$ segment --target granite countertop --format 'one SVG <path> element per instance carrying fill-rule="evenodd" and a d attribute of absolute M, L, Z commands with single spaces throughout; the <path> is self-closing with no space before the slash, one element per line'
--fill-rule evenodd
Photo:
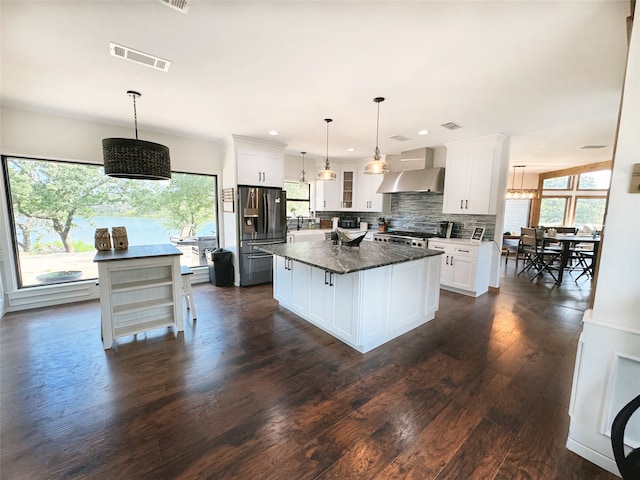
<path fill-rule="evenodd" d="M 170 244 L 160 244 L 158 245 L 152 245 L 130 246 L 126 249 L 115 249 L 100 251 L 97 252 L 93 260 L 95 262 L 121 260 L 126 260 L 140 258 L 175 255 L 182 255 L 182 252 L 174 246 Z"/>
<path fill-rule="evenodd" d="M 393 245 L 394 246 L 383 245 L 378 242 L 362 241 L 358 247 L 342 247 L 333 245 L 329 240 L 322 242 L 311 242 L 280 244 L 260 246 L 258 249 L 271 254 L 289 258 L 337 274 L 345 274 L 419 259 L 442 254 L 442 251 Z"/>

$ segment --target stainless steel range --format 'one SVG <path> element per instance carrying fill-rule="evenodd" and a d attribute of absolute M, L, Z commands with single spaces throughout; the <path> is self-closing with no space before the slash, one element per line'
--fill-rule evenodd
<path fill-rule="evenodd" d="M 430 238 L 436 237 L 438 235 L 434 233 L 407 231 L 399 231 L 373 233 L 374 241 L 390 244 L 395 244 L 409 246 L 417 248 L 427 248 L 428 240 Z"/>

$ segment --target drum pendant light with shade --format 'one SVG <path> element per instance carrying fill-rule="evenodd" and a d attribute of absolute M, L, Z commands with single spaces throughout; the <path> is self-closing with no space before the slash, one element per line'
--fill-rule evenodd
<path fill-rule="evenodd" d="M 301 152 L 302 156 L 302 171 L 301 171 L 299 183 L 302 184 L 306 184 L 307 182 L 306 177 L 306 173 L 304 169 L 304 162 L 305 156 L 307 152 Z"/>
<path fill-rule="evenodd" d="M 331 181 L 336 180 L 336 174 L 330 167 L 328 152 L 329 148 L 329 123 L 333 121 L 332 119 L 323 119 L 327 124 L 327 140 L 326 153 L 325 166 L 323 170 L 318 173 L 318 180 L 325 181 Z"/>
<path fill-rule="evenodd" d="M 171 170 L 169 148 L 163 145 L 138 139 L 136 99 L 142 95 L 138 92 L 130 90 L 126 93 L 133 98 L 134 111 L 135 139 L 117 138 L 107 138 L 102 140 L 103 149 L 104 169 L 106 176 L 121 178 L 151 180 L 171 180 Z"/>
<path fill-rule="evenodd" d="M 364 168 L 364 174 L 384 174 L 389 173 L 389 169 L 388 165 L 385 161 L 381 159 L 380 152 L 378 145 L 379 123 L 379 113 L 380 103 L 385 100 L 383 97 L 377 97 L 372 100 L 378 104 L 377 120 L 376 133 L 376 147 L 375 147 L 373 159 L 366 164 Z"/>

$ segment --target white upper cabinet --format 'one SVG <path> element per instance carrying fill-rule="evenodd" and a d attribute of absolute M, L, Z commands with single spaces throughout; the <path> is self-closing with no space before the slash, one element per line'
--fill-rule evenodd
<path fill-rule="evenodd" d="M 341 173 L 339 177 L 341 179 L 340 206 L 341 210 L 350 211 L 356 210 L 355 207 L 355 196 L 356 184 L 355 180 L 356 174 L 356 166 L 352 165 L 344 165 L 341 169 Z"/>
<path fill-rule="evenodd" d="M 360 211 L 387 212 L 390 208 L 390 195 L 377 194 L 377 190 L 382 182 L 383 178 L 383 174 L 375 175 L 367 175 L 363 173 L 364 168 L 364 164 L 359 167 L 356 179 L 356 187 L 355 210 Z"/>
<path fill-rule="evenodd" d="M 378 194 L 377 190 L 383 179 L 383 175 L 367 175 L 363 174 L 365 161 L 354 165 L 332 165 L 332 169 L 337 173 L 337 181 L 316 181 L 316 211 L 388 212 L 390 207 L 390 199 L 389 195 Z"/>
<path fill-rule="evenodd" d="M 341 170 L 334 165 L 332 165 L 332 169 L 336 174 L 336 180 L 328 181 L 316 180 L 316 206 L 315 211 L 337 211 L 341 209 L 341 192 L 342 188 L 341 177 Z M 320 172 L 320 167 L 315 170 Z"/>
<path fill-rule="evenodd" d="M 505 162 L 505 158 L 502 146 L 505 139 L 503 135 L 497 134 L 479 138 L 446 144 L 447 152 L 443 201 L 443 213 L 452 214 L 496 214 L 500 172 Z"/>
<path fill-rule="evenodd" d="M 242 137 L 234 136 L 237 174 L 237 184 L 242 185 L 273 187 L 283 188 L 284 184 L 284 145 L 279 145 L 256 141 Z"/>

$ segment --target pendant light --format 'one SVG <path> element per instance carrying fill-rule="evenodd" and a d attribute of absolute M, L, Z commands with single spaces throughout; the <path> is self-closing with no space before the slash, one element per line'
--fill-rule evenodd
<path fill-rule="evenodd" d="M 138 92 L 130 90 L 126 93 L 133 98 L 135 133 L 136 139 L 114 138 L 107 138 L 102 140 L 104 164 L 104 170 L 106 175 L 111 177 L 122 178 L 152 180 L 169 180 L 171 176 L 171 170 L 169 148 L 163 145 L 138 139 L 136 99 L 142 95 Z"/>
<path fill-rule="evenodd" d="M 327 124 L 327 140 L 326 153 L 325 166 L 323 170 L 318 173 L 318 180 L 325 181 L 331 181 L 336 180 L 336 173 L 331 170 L 329 160 L 329 153 L 328 155 L 329 147 L 329 123 L 333 121 L 332 119 L 323 119 Z"/>
<path fill-rule="evenodd" d="M 516 165 L 514 167 L 511 188 L 507 189 L 506 199 L 531 199 L 537 197 L 537 191 L 534 189 L 523 189 L 524 169 L 527 165 Z M 521 184 L 519 189 L 515 189 L 515 177 L 517 168 L 521 168 Z"/>
<path fill-rule="evenodd" d="M 386 100 L 382 97 L 377 97 L 372 100 L 378 104 L 377 120 L 376 131 L 376 147 L 375 147 L 373 159 L 366 164 L 364 168 L 364 174 L 384 174 L 389 173 L 389 169 L 388 165 L 385 161 L 381 159 L 380 152 L 378 145 L 379 123 L 379 113 L 380 103 Z"/>
<path fill-rule="evenodd" d="M 305 157 L 304 157 L 307 152 L 301 152 L 302 156 L 302 171 L 301 171 L 299 183 L 301 184 L 305 184 L 307 183 L 306 178 L 306 173 L 304 169 L 304 161 Z"/>

